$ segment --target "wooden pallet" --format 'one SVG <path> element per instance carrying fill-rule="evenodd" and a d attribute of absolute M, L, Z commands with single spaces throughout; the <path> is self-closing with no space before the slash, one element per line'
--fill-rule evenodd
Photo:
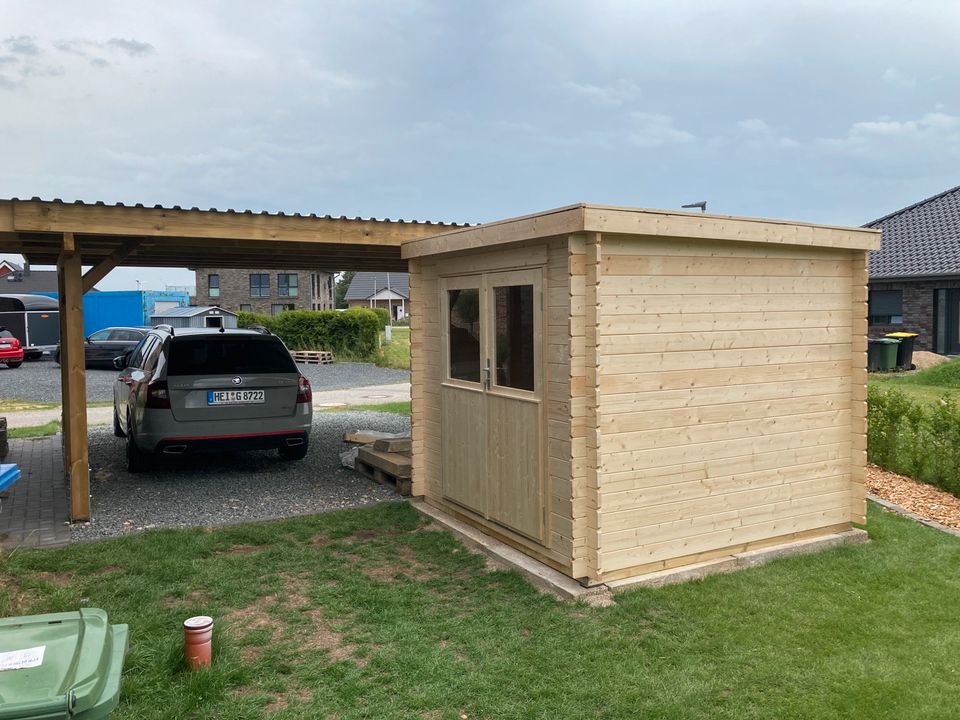
<path fill-rule="evenodd" d="M 294 351 L 291 353 L 296 363 L 311 364 L 331 364 L 335 362 L 333 351 Z"/>
<path fill-rule="evenodd" d="M 411 470 L 411 462 L 409 457 L 398 453 L 389 453 L 376 450 L 369 446 L 364 446 L 359 448 L 357 457 L 355 461 L 355 469 L 363 475 L 382 484 L 394 487 L 401 496 L 409 497 L 412 491 Z"/>

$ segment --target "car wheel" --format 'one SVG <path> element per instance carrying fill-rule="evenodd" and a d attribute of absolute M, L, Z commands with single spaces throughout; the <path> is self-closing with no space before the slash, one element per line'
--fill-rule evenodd
<path fill-rule="evenodd" d="M 303 459 L 307 455 L 308 449 L 308 441 L 305 441 L 303 444 L 291 447 L 285 445 L 278 448 L 278 452 L 281 459 L 290 461 Z"/>
<path fill-rule="evenodd" d="M 15 369 L 18 368 L 22 365 L 22 361 L 14 361 L 10 362 L 6 362 L 7 367 L 11 369 Z"/>
<path fill-rule="evenodd" d="M 124 433 L 120 425 L 119 416 L 117 412 L 116 407 L 114 407 L 113 418 L 113 427 L 114 433 L 116 437 L 124 437 Z"/>
<path fill-rule="evenodd" d="M 149 469 L 151 462 L 151 456 L 142 451 L 137 445 L 134 435 L 132 431 L 132 426 L 128 419 L 128 428 L 126 450 L 127 470 L 132 473 L 138 473 Z"/>

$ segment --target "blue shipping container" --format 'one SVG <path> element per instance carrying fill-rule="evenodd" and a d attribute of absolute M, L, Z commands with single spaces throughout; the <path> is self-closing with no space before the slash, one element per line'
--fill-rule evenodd
<path fill-rule="evenodd" d="M 144 291 L 102 291 L 86 293 L 83 298 L 84 326 L 84 334 L 88 336 L 101 329 L 114 326 L 151 326 L 151 316 L 162 309 L 176 306 L 180 307 L 189 305 L 188 293 L 178 292 Z M 58 293 L 35 293 L 56 298 Z M 161 303 L 160 308 L 156 308 L 157 302 Z"/>

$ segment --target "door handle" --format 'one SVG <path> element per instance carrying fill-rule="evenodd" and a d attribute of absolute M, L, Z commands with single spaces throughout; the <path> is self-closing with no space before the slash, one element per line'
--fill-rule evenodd
<path fill-rule="evenodd" d="M 486 390 L 491 390 L 491 375 L 492 375 L 490 359 L 486 359 L 486 364 L 484 370 L 484 378 L 483 385 Z"/>

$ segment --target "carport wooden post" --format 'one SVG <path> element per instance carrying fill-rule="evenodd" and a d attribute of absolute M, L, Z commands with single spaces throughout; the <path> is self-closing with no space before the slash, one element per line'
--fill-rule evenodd
<path fill-rule="evenodd" d="M 64 460 L 71 486 L 71 521 L 88 520 L 90 516 L 88 446 L 86 404 L 83 317 L 83 282 L 80 252 L 73 234 L 66 231 L 63 235 L 63 245 L 58 262 L 58 276 L 61 329 L 61 368 L 63 411 Z"/>

